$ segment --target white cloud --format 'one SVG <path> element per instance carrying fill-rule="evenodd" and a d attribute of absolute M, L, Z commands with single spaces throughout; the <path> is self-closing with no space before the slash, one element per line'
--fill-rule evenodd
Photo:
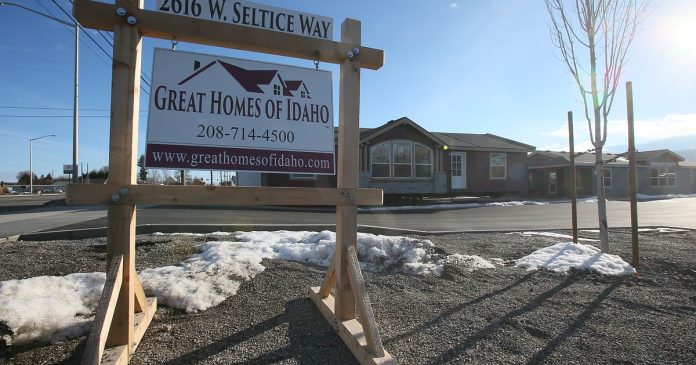
<path fill-rule="evenodd" d="M 458 7 L 458 3 L 454 2 L 455 3 L 451 3 L 449 7 L 451 9 L 457 9 Z"/>
<path fill-rule="evenodd" d="M 670 114 L 658 119 L 637 120 L 635 123 L 635 137 L 637 142 L 641 143 L 670 138 L 688 136 L 696 136 L 696 113 L 690 114 Z M 611 137 L 618 136 L 627 137 L 627 120 L 614 120 L 609 122 L 608 128 L 608 132 Z"/>
<path fill-rule="evenodd" d="M 696 113 L 689 114 L 668 114 L 661 118 L 638 120 L 635 123 L 635 135 L 636 143 L 643 143 L 676 137 L 691 136 L 696 136 Z M 627 120 L 610 120 L 608 126 L 608 139 L 615 141 L 626 141 L 628 133 L 627 130 Z M 548 146 L 550 148 L 538 148 L 541 150 L 567 150 L 568 129 L 566 124 L 564 124 L 556 129 L 541 133 L 545 136 L 562 138 L 564 143 L 553 143 Z M 590 145 L 587 124 L 583 122 L 574 123 L 574 132 L 576 140 L 576 150 L 582 150 L 590 148 Z M 587 140 L 578 142 L 578 137 L 586 138 Z"/>

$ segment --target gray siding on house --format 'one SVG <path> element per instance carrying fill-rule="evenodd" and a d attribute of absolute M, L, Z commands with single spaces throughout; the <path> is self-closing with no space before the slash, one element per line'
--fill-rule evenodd
<path fill-rule="evenodd" d="M 455 190 L 453 192 L 506 194 L 509 193 L 526 193 L 528 188 L 527 163 L 527 158 L 526 153 L 514 152 L 507 152 L 507 162 L 506 179 L 490 179 L 490 152 L 474 151 L 461 151 L 466 152 L 467 162 L 467 189 Z M 447 154 L 445 160 L 444 166 L 446 171 L 451 171 L 449 154 Z M 451 187 L 451 181 L 447 181 L 448 187 Z"/>
<path fill-rule="evenodd" d="M 628 168 L 623 166 L 618 167 L 606 167 L 612 170 L 612 182 L 611 187 L 605 187 L 605 194 L 610 197 L 619 197 L 623 198 L 628 196 Z"/>
<path fill-rule="evenodd" d="M 677 168 L 677 192 L 680 194 L 692 194 L 696 193 L 696 167 L 692 167 L 688 168 Z"/>

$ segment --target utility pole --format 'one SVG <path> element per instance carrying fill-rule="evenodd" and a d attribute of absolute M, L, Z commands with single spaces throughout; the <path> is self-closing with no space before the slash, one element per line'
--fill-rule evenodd
<path fill-rule="evenodd" d="M 627 108 L 628 132 L 629 175 L 629 184 L 630 206 L 631 226 L 632 248 L 632 265 L 637 271 L 639 264 L 638 224 L 637 201 L 637 172 L 636 165 L 634 133 L 634 121 L 633 104 L 632 81 L 626 82 Z"/>
<path fill-rule="evenodd" d="M 74 65 L 74 88 L 73 133 L 73 147 L 72 162 L 73 172 L 71 175 L 73 183 L 77 183 L 77 172 L 78 150 L 78 95 L 79 75 L 78 71 L 79 41 L 79 25 L 77 22 L 71 23 L 47 14 L 35 10 L 22 5 L 11 2 L 0 1 L 0 7 L 5 6 L 14 6 L 52 20 L 69 27 L 74 27 L 75 33 L 75 39 L 74 52 L 75 56 Z"/>
<path fill-rule="evenodd" d="M 573 242 L 578 243 L 577 211 L 577 201 L 576 178 L 575 158 L 574 143 L 573 120 L 572 111 L 568 111 L 569 151 L 570 177 L 571 183 L 570 182 L 571 194 L 571 206 L 572 226 Z"/>

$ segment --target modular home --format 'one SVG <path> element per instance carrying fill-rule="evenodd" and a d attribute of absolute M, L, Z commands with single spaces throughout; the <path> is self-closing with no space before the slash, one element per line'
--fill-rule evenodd
<path fill-rule="evenodd" d="M 434 195 L 491 195 L 524 194 L 527 190 L 527 154 L 536 148 L 532 146 L 491 134 L 479 134 L 436 132 L 429 132 L 406 116 L 374 128 L 360 128 L 360 156 L 353 156 L 360 160 L 360 174 L 359 187 L 380 188 L 388 195 L 429 196 Z M 283 186 L 336 187 L 336 175 L 281 174 L 238 172 L 239 186 Z"/>
<path fill-rule="evenodd" d="M 667 149 L 662 150 L 644 151 L 636 152 L 637 180 L 637 193 L 647 195 L 686 194 L 696 194 L 696 163 L 685 161 L 683 157 Z M 530 155 L 528 159 L 529 171 L 529 193 L 544 196 L 569 196 L 570 182 L 569 152 L 537 151 Z M 604 178 L 603 185 L 607 196 L 622 198 L 628 196 L 628 160 L 621 155 L 603 154 L 604 168 Z M 578 195 L 584 196 L 596 195 L 595 172 L 595 153 L 586 153 L 576 156 L 576 190 Z"/>

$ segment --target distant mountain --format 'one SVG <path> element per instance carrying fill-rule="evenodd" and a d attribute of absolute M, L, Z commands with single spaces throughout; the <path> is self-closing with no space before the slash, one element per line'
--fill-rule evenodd
<path fill-rule="evenodd" d="M 689 161 L 696 162 L 696 149 L 691 149 L 689 150 L 685 150 L 673 151 L 676 153 L 685 158 L 686 161 Z"/>
<path fill-rule="evenodd" d="M 677 137 L 653 141 L 645 143 L 641 143 L 636 146 L 637 150 L 642 151 L 668 149 L 683 156 L 686 160 L 695 161 L 696 160 L 690 151 L 696 151 L 696 136 L 692 135 Z M 613 153 L 621 153 L 627 151 L 627 144 L 617 145 L 605 147 L 604 150 Z M 689 158 L 678 151 L 686 151 L 686 154 L 690 156 Z"/>

